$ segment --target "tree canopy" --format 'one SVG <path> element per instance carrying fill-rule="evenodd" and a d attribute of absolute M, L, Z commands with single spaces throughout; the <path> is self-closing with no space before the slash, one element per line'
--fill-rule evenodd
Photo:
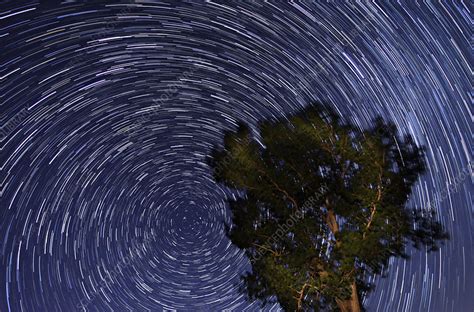
<path fill-rule="evenodd" d="M 406 248 L 411 243 L 418 248 L 425 246 L 431 251 L 437 249 L 439 241 L 448 237 L 432 211 L 406 206 L 413 186 L 425 169 L 424 152 L 409 135 L 400 136 L 395 125 L 377 117 L 369 129 L 361 129 L 343 120 L 327 106 L 314 103 L 294 114 L 278 120 L 268 120 L 258 123 L 259 139 L 252 137 L 250 128 L 241 122 L 237 130 L 225 132 L 223 148 L 215 147 L 209 159 L 216 181 L 234 189 L 245 191 L 245 196 L 227 199 L 233 215 L 232 224 L 228 225 L 228 234 L 233 244 L 244 250 L 252 265 L 252 271 L 243 276 L 245 290 L 251 299 L 261 299 L 263 304 L 276 299 L 285 311 L 338 311 L 361 311 L 363 296 L 375 286 L 366 281 L 369 274 L 381 274 L 386 271 L 390 257 L 407 257 Z"/>

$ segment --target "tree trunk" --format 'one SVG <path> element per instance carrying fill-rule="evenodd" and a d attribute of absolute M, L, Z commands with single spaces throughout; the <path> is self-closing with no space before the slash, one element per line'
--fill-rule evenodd
<path fill-rule="evenodd" d="M 351 298 L 346 300 L 335 299 L 338 306 L 341 312 L 360 312 L 361 310 L 357 291 L 357 287 L 355 281 L 351 285 Z M 329 198 L 326 198 L 326 204 L 328 211 L 327 210 L 326 220 L 327 224 L 334 236 L 339 232 L 339 224 L 338 226 L 336 215 L 332 209 Z M 339 247 L 341 243 L 340 241 L 336 240 L 336 247 Z"/>
<path fill-rule="evenodd" d="M 351 298 L 346 300 L 344 300 L 336 299 L 337 306 L 338 306 L 341 312 L 361 312 L 360 305 L 357 290 L 356 284 L 354 281 L 351 286 L 352 293 L 351 294 Z"/>

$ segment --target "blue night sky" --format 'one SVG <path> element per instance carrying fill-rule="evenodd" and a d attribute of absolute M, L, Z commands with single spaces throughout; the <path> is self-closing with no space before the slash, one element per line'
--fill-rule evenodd
<path fill-rule="evenodd" d="M 250 269 L 249 259 L 226 238 L 223 222 L 231 219 L 225 199 L 232 192 L 214 182 L 205 158 L 215 144 L 222 144 L 224 130 L 236 130 L 238 119 L 253 125 L 265 118 L 277 118 L 298 110 L 314 100 L 329 103 L 346 119 L 364 128 L 377 114 L 392 122 L 426 148 L 428 170 L 416 185 L 410 203 L 416 206 L 432 206 L 452 237 L 436 254 L 409 249 L 410 261 L 392 259 L 387 278 L 378 278 L 376 290 L 364 300 L 368 311 L 442 312 L 474 310 L 473 108 L 471 78 L 472 52 L 470 45 L 472 20 L 468 2 L 426 4 L 410 2 L 403 4 L 296 3 L 247 1 L 191 2 L 131 1 L 1 1 L 0 6 L 0 311 L 259 311 L 259 302 L 251 302 L 238 291 L 240 274 Z M 278 305 L 268 304 L 265 311 L 279 311 Z"/>

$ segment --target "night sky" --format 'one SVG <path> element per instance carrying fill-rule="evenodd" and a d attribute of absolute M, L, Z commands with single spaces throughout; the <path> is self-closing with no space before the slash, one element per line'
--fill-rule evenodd
<path fill-rule="evenodd" d="M 378 113 L 426 147 L 428 170 L 416 186 L 410 205 L 433 207 L 452 238 L 437 253 L 409 250 L 411 261 L 392 259 L 388 277 L 378 279 L 376 290 L 364 301 L 369 311 L 474 311 L 473 115 L 471 77 L 472 53 L 469 42 L 472 35 L 469 2 L 450 4 L 300 4 L 245 2 L 160 2 L 146 0 L 122 2 L 30 1 L 1 1 L 0 14 L 0 311 L 223 311 L 259 311 L 259 302 L 251 303 L 238 291 L 240 275 L 251 267 L 248 260 L 225 236 L 223 222 L 231 219 L 224 197 L 236 195 L 214 182 L 205 158 L 215 144 L 222 144 L 223 130 L 235 130 L 239 119 L 253 126 L 261 119 L 281 117 L 317 100 L 332 104 L 345 119 L 365 128 Z M 268 305 L 266 310 L 279 311 L 278 305 Z"/>

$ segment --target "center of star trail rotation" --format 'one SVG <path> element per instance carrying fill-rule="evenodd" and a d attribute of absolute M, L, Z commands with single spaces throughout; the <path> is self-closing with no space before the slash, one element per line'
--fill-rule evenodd
<path fill-rule="evenodd" d="M 452 238 L 436 255 L 413 251 L 411 261 L 394 260 L 388 276 L 379 280 L 377 289 L 364 302 L 370 311 L 466 311 L 473 307 L 474 276 L 470 268 L 474 262 L 474 224 L 472 172 L 472 89 L 470 83 L 470 12 L 466 3 L 444 4 L 394 4 L 214 2 L 109 1 L 105 2 L 47 1 L 3 1 L 0 10 L 0 311 L 220 311 L 257 311 L 260 303 L 248 301 L 237 289 L 242 285 L 238 276 L 250 268 L 249 261 L 225 236 L 224 223 L 231 220 L 224 198 L 233 193 L 214 182 L 206 158 L 213 145 L 222 145 L 223 131 L 236 129 L 239 119 L 253 126 L 263 118 L 278 118 L 295 111 L 313 101 L 329 102 L 345 118 L 364 128 L 378 113 L 394 123 L 426 147 L 428 171 L 416 187 L 411 201 L 419 206 L 433 206 Z M 279 306 L 270 304 L 264 309 L 277 311 Z"/>

